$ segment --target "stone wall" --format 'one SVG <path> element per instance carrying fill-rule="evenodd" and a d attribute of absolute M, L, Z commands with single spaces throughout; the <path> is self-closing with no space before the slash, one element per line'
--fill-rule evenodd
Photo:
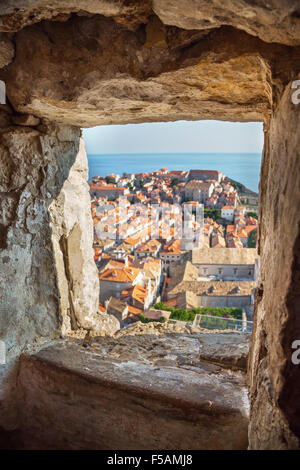
<path fill-rule="evenodd" d="M 260 185 L 260 213 L 259 246 L 261 256 L 259 286 L 256 297 L 255 322 L 256 326 L 253 336 L 250 376 L 251 382 L 251 421 L 249 433 L 251 449 L 291 449 L 298 448 L 299 442 L 296 436 L 300 437 L 299 378 L 299 366 L 292 363 L 291 356 L 294 351 L 291 346 L 294 340 L 300 339 L 300 323 L 299 318 L 300 296 L 299 280 L 300 266 L 299 262 L 300 212 L 300 157 L 299 153 L 300 143 L 300 105 L 293 104 L 291 98 L 293 90 L 290 82 L 279 99 L 266 134 Z"/>
<path fill-rule="evenodd" d="M 48 209 L 50 202 L 56 199 L 76 157 L 79 141 L 79 130 L 69 128 L 69 138 L 58 137 L 57 129 L 16 127 L 7 122 L 7 126 L 0 131 L 0 170 L 1 178 L 0 189 L 1 193 L 0 206 L 0 241 L 1 245 L 0 268 L 0 296 L 1 302 L 0 329 L 0 340 L 5 341 L 8 365 L 1 366 L 0 393 L 1 425 L 7 429 L 16 426 L 18 411 L 16 388 L 17 362 L 14 358 L 22 351 L 38 345 L 60 334 L 60 320 L 59 293 L 57 283 L 57 275 L 51 238 L 52 233 Z M 11 119 L 2 113 L 2 121 Z"/>
<path fill-rule="evenodd" d="M 92 330 L 94 335 L 112 334 L 120 328 L 114 317 L 98 312 L 99 296 L 99 286 L 98 271 L 94 261 L 93 244 L 93 227 L 91 215 L 91 206 L 88 182 L 88 164 L 83 139 L 80 139 L 79 148 L 74 162 L 58 196 L 49 206 L 49 210 L 51 222 L 52 236 L 56 265 L 62 321 L 62 333 L 67 335 L 71 333 L 77 335 L 84 336 L 87 330 Z"/>
<path fill-rule="evenodd" d="M 0 105 L 0 248 L 1 302 L 0 339 L 6 338 L 9 359 L 15 357 L 22 351 L 36 347 L 62 333 L 83 336 L 88 328 L 100 334 L 115 331 L 115 325 L 105 316 L 96 313 L 98 291 L 90 244 L 92 232 L 88 198 L 86 158 L 80 139 L 79 127 L 103 124 L 190 119 L 215 119 L 247 121 L 261 120 L 265 121 L 265 146 L 261 177 L 260 228 L 261 276 L 256 296 L 256 310 L 250 369 L 251 397 L 250 448 L 296 448 L 299 444 L 299 379 L 291 358 L 291 342 L 299 336 L 299 179 L 299 106 L 291 104 L 291 81 L 300 78 L 299 1 L 272 0 L 256 2 L 245 0 L 224 3 L 220 0 L 175 1 L 157 0 L 142 2 L 75 1 L 70 0 L 47 2 L 43 0 L 11 0 L 0 5 L 0 79 L 6 82 L 7 106 Z M 14 397 L 14 374 L 2 369 L 1 405 L 6 411 L 8 428 L 14 420 L 3 400 L 11 390 L 10 398 Z"/>
<path fill-rule="evenodd" d="M 246 375 L 244 369 L 248 352 L 248 335 L 236 333 L 203 333 L 195 328 L 193 333 L 187 328 L 175 325 L 144 325 L 139 322 L 133 326 L 127 328 L 115 337 L 103 337 L 91 340 L 90 345 L 86 348 L 76 341 L 57 341 L 33 355 L 22 355 L 18 381 L 23 401 L 20 431 L 22 446 L 28 449 L 240 449 L 247 449 L 247 434 L 249 403 L 247 397 Z"/>
<path fill-rule="evenodd" d="M 17 382 L 18 381 L 19 363 L 19 358 L 15 358 L 5 365 L 0 365 L 0 449 L 4 448 L 1 446 L 2 441 L 1 428 L 7 431 L 12 431 L 18 428 L 20 424 L 20 393 Z"/>
<path fill-rule="evenodd" d="M 64 334 L 81 328 L 90 329 L 97 329 L 98 333 L 104 328 L 98 314 L 99 283 L 97 277 L 97 270 L 93 261 L 92 242 L 93 236 L 90 209 L 90 199 L 87 182 L 87 160 L 83 143 L 80 139 L 80 132 L 77 128 L 48 126 L 41 125 L 35 128 L 23 127 L 8 127 L 0 134 L 1 174 L 1 301 L 0 336 L 6 343 L 8 360 L 26 348 L 59 335 L 62 323 Z M 111 323 L 111 333 L 118 328 Z"/>
<path fill-rule="evenodd" d="M 153 121 L 171 121 L 181 119 L 191 120 L 213 118 L 218 114 L 219 119 L 227 120 L 254 121 L 261 120 L 268 115 L 272 98 L 272 90 L 270 86 L 270 63 L 276 60 L 280 63 L 282 58 L 294 53 L 295 48 L 274 44 L 268 45 L 241 31 L 222 29 L 211 30 L 201 41 L 192 32 L 162 25 L 158 19 L 152 20 L 154 32 L 162 30 L 164 41 L 157 42 L 146 26 L 142 25 L 133 31 L 107 18 L 98 15 L 90 18 L 74 16 L 66 23 L 46 22 L 24 28 L 15 36 L 15 59 L 1 75 L 7 83 L 7 92 L 10 101 L 18 112 L 34 114 L 60 123 L 78 125 L 85 127 L 103 124 L 120 124 Z"/>
<path fill-rule="evenodd" d="M 13 404 L 15 398 L 15 378 L 18 366 L 14 358 L 23 351 L 40 347 L 43 343 L 63 334 L 83 337 L 87 330 L 93 330 L 94 334 L 113 334 L 119 327 L 115 318 L 98 312 L 99 288 L 97 269 L 93 260 L 93 229 L 90 208 L 87 159 L 79 128 L 40 124 L 35 127 L 7 125 L 0 134 L 0 172 L 1 176 L 0 223 L 1 254 L 0 259 L 0 297 L 1 301 L 0 338 L 6 345 L 7 367 L 1 366 L 0 393 L 1 425 L 10 428 L 18 413 L 17 407 Z"/>
<path fill-rule="evenodd" d="M 57 272 L 51 239 L 52 233 L 48 208 L 52 201 L 58 197 L 71 168 L 75 161 L 79 146 L 79 130 L 72 128 L 47 128 L 42 126 L 35 128 L 21 127 L 7 127 L 0 133 L 1 173 L 1 300 L 0 338 L 5 340 L 8 360 L 37 341 L 42 342 L 59 335 L 60 296 L 57 284 Z"/>
<path fill-rule="evenodd" d="M 250 306 L 251 302 L 251 295 L 244 295 L 226 296 L 201 295 L 197 296 L 198 300 L 198 306 L 201 307 L 232 307 L 243 308 L 247 306 Z"/>

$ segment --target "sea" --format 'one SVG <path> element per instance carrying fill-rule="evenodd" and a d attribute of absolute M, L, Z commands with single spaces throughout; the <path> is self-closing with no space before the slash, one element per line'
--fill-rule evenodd
<path fill-rule="evenodd" d="M 88 155 L 89 171 L 89 181 L 94 176 L 105 176 L 109 174 L 116 174 L 145 172 L 154 171 L 164 167 L 170 170 L 179 170 L 202 169 L 218 170 L 227 176 L 243 184 L 248 188 L 258 193 L 258 187 L 260 174 L 261 158 L 261 153 L 140 153 L 138 154 L 94 154 Z"/>

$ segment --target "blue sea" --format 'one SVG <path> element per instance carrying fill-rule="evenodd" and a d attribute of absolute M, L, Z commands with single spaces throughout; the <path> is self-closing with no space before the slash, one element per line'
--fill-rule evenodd
<path fill-rule="evenodd" d="M 248 188 L 257 192 L 259 183 L 261 160 L 261 153 L 255 153 L 168 153 L 154 154 L 145 153 L 141 154 L 106 154 L 88 155 L 89 169 L 89 181 L 94 176 L 105 176 L 109 174 L 114 173 L 121 175 L 125 172 L 128 173 L 133 173 L 154 171 L 164 167 L 170 170 L 209 169 L 218 170 L 227 176 L 243 184 Z"/>

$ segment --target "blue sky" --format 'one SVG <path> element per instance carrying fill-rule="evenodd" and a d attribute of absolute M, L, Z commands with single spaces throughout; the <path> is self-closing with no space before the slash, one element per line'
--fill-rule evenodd
<path fill-rule="evenodd" d="M 208 153 L 257 153 L 262 151 L 263 143 L 263 124 L 255 122 L 245 123 L 237 123 L 217 121 L 177 121 L 175 122 L 100 126 L 83 130 L 87 153 L 92 154 L 137 153 L 157 153 L 182 152 L 187 153 L 191 152 Z"/>

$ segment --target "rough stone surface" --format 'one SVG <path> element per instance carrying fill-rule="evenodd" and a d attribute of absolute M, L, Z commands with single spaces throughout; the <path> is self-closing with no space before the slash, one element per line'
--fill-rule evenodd
<path fill-rule="evenodd" d="M 11 39 L 11 35 L 0 33 L 0 68 L 2 68 L 9 64 L 12 60 L 14 56 L 14 47 L 13 43 Z"/>
<path fill-rule="evenodd" d="M 72 449 L 247 449 L 248 400 L 244 374 L 201 361 L 195 349 L 194 365 L 190 361 L 177 364 L 170 362 L 130 357 L 130 347 L 126 359 L 107 354 L 107 349 L 82 348 L 76 343 L 58 342 L 33 356 L 23 356 L 21 360 L 19 382 L 23 390 L 24 404 L 21 415 L 24 448 Z M 169 344 L 169 355 L 178 354 L 181 342 L 180 335 L 175 342 Z M 153 340 L 153 349 L 160 353 L 160 346 Z M 183 339 L 183 351 L 187 352 L 187 339 Z"/>
<path fill-rule="evenodd" d="M 86 332 L 80 330 L 93 330 L 93 334 L 112 334 L 119 329 L 119 324 L 114 316 L 98 312 L 99 296 L 99 288 L 98 271 L 94 261 L 93 244 L 93 227 L 91 219 L 91 201 L 87 182 L 88 176 L 88 163 L 83 140 L 81 138 L 76 159 L 62 188 L 58 197 L 48 206 L 51 219 L 52 237 L 56 262 L 58 283 L 60 294 L 60 305 L 63 322 L 62 327 L 62 334 L 69 334 L 72 330 L 84 336 Z M 57 134 L 59 139 L 69 138 L 62 131 Z"/>
<path fill-rule="evenodd" d="M 177 26 L 184 29 L 209 29 L 219 27 L 225 24 L 243 30 L 252 35 L 257 36 L 267 42 L 276 42 L 291 45 L 300 45 L 300 33 L 299 4 L 298 0 L 274 0 L 255 2 L 252 0 L 237 0 L 233 1 L 215 0 L 153 0 L 153 7 L 155 12 L 165 24 Z"/>
<path fill-rule="evenodd" d="M 24 126 L 29 127 L 27 126 L 32 127 L 36 126 L 40 124 L 40 119 L 32 115 L 24 114 L 25 115 L 20 114 L 18 115 L 14 115 L 12 118 L 12 119 L 15 124 Z"/>
<path fill-rule="evenodd" d="M 2 77 L 7 83 L 7 94 L 15 109 L 22 113 L 29 113 L 55 121 L 87 127 L 102 124 L 154 121 L 191 120 L 216 117 L 225 120 L 255 121 L 264 119 L 269 114 L 271 103 L 270 72 L 269 61 L 284 55 L 288 58 L 290 49 L 279 46 L 268 46 L 242 32 L 217 30 L 201 40 L 195 40 L 192 32 L 180 37 L 172 30 L 163 31 L 164 41 L 158 40 L 143 27 L 134 32 L 108 18 L 97 16 L 90 18 L 73 18 L 66 23 L 47 23 L 26 28 L 16 35 L 16 58 Z M 162 25 L 155 23 L 154 30 L 159 29 Z M 261 47 L 262 53 L 257 52 Z"/>
<path fill-rule="evenodd" d="M 76 0 L 54 0 L 50 3 L 45 0 L 9 0 L 2 3 L 0 7 L 0 31 L 17 31 L 25 26 L 45 20 L 62 21 L 69 19 L 71 13 L 76 13 L 80 15 L 99 14 L 109 17 L 113 17 L 116 21 L 130 27 L 136 27 L 142 23 L 147 23 L 154 12 L 167 25 L 172 25 L 188 30 L 208 30 L 225 25 L 229 25 L 258 37 L 267 42 L 275 42 L 290 45 L 300 45 L 300 33 L 299 4 L 298 0 L 263 0 L 256 2 L 245 0 L 226 1 L 222 0 L 152 0 L 134 1 L 116 0 Z"/>
<path fill-rule="evenodd" d="M 1 283 L 0 288 L 1 311 L 0 322 L 0 338 L 5 340 L 8 353 L 8 359 L 36 342 L 45 341 L 59 334 L 61 320 L 65 334 L 70 328 L 70 317 L 74 320 L 73 328 L 87 327 L 92 329 L 99 325 L 99 334 L 109 328 L 111 333 L 117 329 L 111 317 L 97 315 L 99 288 L 97 273 L 92 254 L 92 222 L 90 212 L 90 200 L 87 182 L 87 166 L 85 150 L 80 145 L 80 132 L 77 128 L 40 126 L 37 130 L 27 127 L 7 127 L 0 135 L 0 184 L 1 198 L 0 245 L 1 249 L 0 266 Z M 67 259 L 72 259 L 72 266 L 68 267 Z M 66 299 L 66 289 L 70 297 Z M 101 321 L 105 317 L 106 326 Z M 65 257 L 65 265 L 61 262 Z"/>
<path fill-rule="evenodd" d="M 46 22 L 28 27 L 17 33 L 15 38 L 16 52 L 14 61 L 0 75 L 7 84 L 7 95 L 17 112 L 32 114 L 62 123 L 85 127 L 102 124 L 115 124 L 158 121 L 213 119 L 249 121 L 266 120 L 271 112 L 272 100 L 272 87 L 277 87 L 279 78 L 287 80 L 291 66 L 300 69 L 300 47 L 294 48 L 277 44 L 268 44 L 241 31 L 228 27 L 217 28 L 204 35 L 163 25 L 156 16 L 147 24 L 133 31 L 109 18 L 103 16 L 73 17 L 67 22 Z"/>
<path fill-rule="evenodd" d="M 15 359 L 4 365 L 2 363 L 0 366 L 0 427 L 4 428 L 8 431 L 13 430 L 18 427 L 19 423 L 19 392 L 17 384 L 18 374 L 18 359 Z M 0 450 L 1 448 L 1 433 L 0 435 Z"/>
<path fill-rule="evenodd" d="M 300 434 L 300 396 L 299 365 L 293 364 L 291 358 L 293 351 L 292 342 L 300 338 L 299 308 L 300 302 L 300 288 L 299 284 L 300 260 L 300 160 L 299 156 L 300 140 L 300 105 L 293 104 L 291 99 L 293 91 L 290 83 L 286 88 L 270 122 L 270 128 L 266 138 L 263 159 L 260 188 L 260 218 L 259 241 L 261 264 L 255 316 L 255 329 L 252 342 L 250 379 L 251 385 L 251 421 L 249 433 L 251 449 L 298 449 Z"/>
<path fill-rule="evenodd" d="M 272 110 L 272 90 L 280 86 L 280 81 L 291 80 L 290 69 L 300 70 L 300 46 L 291 48 L 288 44 L 267 43 L 243 31 L 231 26 L 232 12 L 229 7 L 224 7 L 224 14 L 217 16 L 219 0 L 215 0 L 213 7 L 207 8 L 207 18 L 213 10 L 217 23 L 206 29 L 185 29 L 184 14 L 177 14 L 179 25 L 182 20 L 183 27 L 174 26 L 175 11 L 179 10 L 179 2 L 156 2 L 155 6 L 166 25 L 154 13 L 143 18 L 142 12 L 148 8 L 133 1 L 128 11 L 131 18 L 139 18 L 140 23 L 133 29 L 124 21 L 118 22 L 113 11 L 95 15 L 74 15 L 64 21 L 46 21 L 29 26 L 16 33 L 14 39 L 16 47 L 15 57 L 12 63 L 0 73 L 0 78 L 6 81 L 9 100 L 18 112 L 30 114 L 68 125 L 87 127 L 102 124 L 179 120 L 214 119 L 248 121 L 267 120 Z M 265 22 L 270 26 L 277 24 L 273 31 L 280 31 L 285 38 L 297 32 L 299 21 L 294 4 L 287 8 L 263 6 L 257 9 L 265 11 L 262 31 L 266 31 Z M 243 0 L 240 5 L 235 5 L 239 17 L 244 17 L 259 28 L 256 9 Z M 186 0 L 186 11 L 194 7 L 202 18 L 205 10 L 200 6 L 201 1 L 191 3 Z M 99 7 L 127 8 L 127 3 L 115 2 L 109 6 L 107 2 L 97 2 Z M 37 2 L 38 22 L 42 16 L 44 2 Z M 288 19 L 294 23 L 294 27 L 283 26 Z M 55 9 L 54 5 L 46 10 L 51 15 Z M 278 20 L 282 22 L 282 30 L 278 29 Z M 22 11 L 22 18 L 26 20 L 26 12 Z M 29 2 L 29 10 L 34 2 Z"/>
<path fill-rule="evenodd" d="M 152 363 L 156 361 L 171 365 L 174 364 L 192 364 L 198 360 L 212 362 L 227 367 L 241 369 L 246 371 L 249 348 L 250 334 L 225 332 L 213 332 L 201 329 L 182 322 L 169 322 L 165 324 L 155 323 L 144 324 L 138 322 L 132 326 L 115 333 L 114 338 L 98 338 L 93 339 L 92 344 L 93 348 L 100 347 L 106 354 L 123 360 L 127 357 L 133 361 L 135 357 L 144 361 Z M 171 356 L 168 351 L 172 351 Z"/>
<path fill-rule="evenodd" d="M 113 325 L 102 326 L 105 318 L 94 316 L 95 296 L 88 303 L 82 294 L 90 291 L 80 270 L 85 269 L 91 274 L 91 250 L 88 259 L 74 258 L 74 250 L 81 252 L 82 243 L 88 243 L 90 231 L 86 206 L 69 211 L 71 194 L 86 201 L 87 188 L 79 189 L 84 173 L 82 152 L 72 172 L 79 146 L 79 130 L 69 126 L 189 119 L 265 120 L 265 146 L 261 178 L 260 229 L 261 276 L 256 298 L 255 330 L 253 335 L 250 370 L 251 400 L 250 448 L 285 449 L 299 447 L 299 373 L 291 362 L 291 342 L 299 337 L 299 180 L 299 106 L 291 103 L 291 81 L 300 79 L 299 2 L 279 0 L 252 2 L 246 0 L 224 1 L 217 0 L 133 2 L 121 1 L 53 1 L 49 7 L 44 0 L 10 0 L 0 5 L 0 30 L 8 31 L 0 36 L 0 79 L 6 82 L 8 104 L 0 107 L 0 185 L 1 196 L 0 247 L 1 303 L 0 338 L 6 337 L 9 357 L 54 337 L 61 329 L 82 336 L 90 326 L 99 334 L 115 330 Z M 14 126 L 15 112 L 36 116 L 44 122 L 35 128 Z M 87 223 L 87 236 L 83 235 L 81 223 Z M 46 118 L 62 125 L 48 125 Z M 95 278 L 91 275 L 90 286 L 94 286 Z M 95 329 L 96 317 L 100 327 Z M 216 346 L 205 344 L 209 350 Z"/>
<path fill-rule="evenodd" d="M 46 0 L 7 0 L 0 5 L 0 31 L 17 31 L 25 26 L 45 20 L 60 21 L 64 22 L 69 19 L 71 13 L 75 13 L 81 16 L 90 16 L 94 14 L 100 14 L 108 17 L 112 17 L 118 22 L 123 23 L 130 27 L 135 27 L 141 23 L 146 22 L 148 16 L 152 14 L 151 4 L 153 0 L 133 0 L 129 1 L 125 0 L 54 0 L 50 2 Z"/>
<path fill-rule="evenodd" d="M 61 183 L 67 174 L 59 163 L 62 153 L 70 165 L 76 154 L 76 138 L 78 131 L 74 130 L 69 142 L 59 143 L 55 134 L 44 136 L 38 131 L 26 127 L 20 128 L 5 128 L 0 135 L 1 212 L 0 210 L 1 222 L 0 228 L 1 236 L 1 288 L 0 297 L 1 301 L 0 334 L 1 339 L 5 340 L 9 358 L 37 339 L 46 340 L 58 333 L 59 322 L 58 313 L 58 296 L 53 252 L 51 248 L 51 233 L 46 204 L 58 195 Z"/>

